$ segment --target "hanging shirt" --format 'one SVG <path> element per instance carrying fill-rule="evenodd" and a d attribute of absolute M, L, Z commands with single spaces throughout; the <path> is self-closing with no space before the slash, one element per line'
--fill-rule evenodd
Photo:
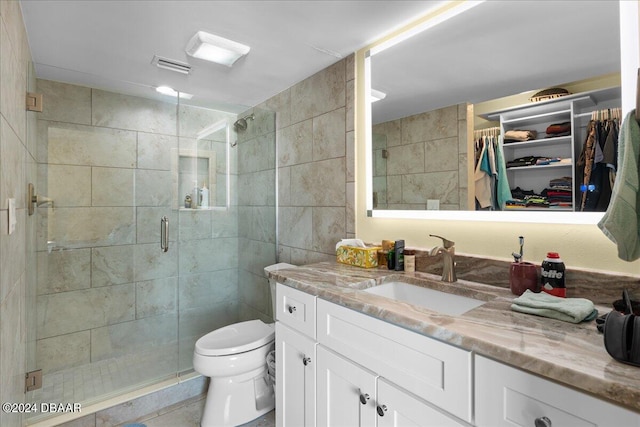
<path fill-rule="evenodd" d="M 476 167 L 474 176 L 475 182 L 475 196 L 481 208 L 487 208 L 491 206 L 491 179 L 489 175 L 490 171 L 487 152 L 487 144 L 483 144 L 479 161 Z"/>

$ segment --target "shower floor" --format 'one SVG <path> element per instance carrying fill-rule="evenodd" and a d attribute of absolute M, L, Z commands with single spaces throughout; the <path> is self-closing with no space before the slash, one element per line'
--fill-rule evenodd
<path fill-rule="evenodd" d="M 177 368 L 177 358 L 167 356 L 175 353 L 175 347 L 170 351 L 156 348 L 155 351 L 144 354 L 138 353 L 117 358 L 100 361 L 43 375 L 43 385 L 41 389 L 32 392 L 30 401 L 40 403 L 82 403 L 83 406 L 163 379 L 175 376 Z M 42 414 L 34 413 L 33 418 L 37 417 Z"/>

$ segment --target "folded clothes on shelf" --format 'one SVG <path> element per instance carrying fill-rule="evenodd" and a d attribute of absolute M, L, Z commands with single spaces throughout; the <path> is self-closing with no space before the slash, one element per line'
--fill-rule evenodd
<path fill-rule="evenodd" d="M 547 136 L 545 137 L 556 137 L 570 135 L 571 133 L 571 122 L 564 122 L 562 123 L 558 123 L 552 124 L 547 127 L 545 132 Z"/>
<path fill-rule="evenodd" d="M 519 142 L 533 140 L 537 138 L 537 131 L 533 130 L 509 130 L 505 132 L 503 139 L 504 143 Z"/>

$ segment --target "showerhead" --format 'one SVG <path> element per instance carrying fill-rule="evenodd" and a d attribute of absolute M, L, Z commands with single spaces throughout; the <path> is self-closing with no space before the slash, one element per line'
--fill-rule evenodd
<path fill-rule="evenodd" d="M 250 114 L 250 115 L 244 117 L 237 120 L 233 125 L 234 129 L 237 132 L 244 131 L 248 128 L 247 120 L 253 120 L 254 118 L 254 114 Z"/>

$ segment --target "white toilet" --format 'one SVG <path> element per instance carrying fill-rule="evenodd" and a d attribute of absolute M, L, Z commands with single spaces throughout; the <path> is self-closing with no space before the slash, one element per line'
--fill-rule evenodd
<path fill-rule="evenodd" d="M 198 339 L 195 345 L 193 364 L 195 371 L 210 378 L 210 382 L 203 415 L 200 427 L 218 427 L 235 426 L 249 422 L 274 409 L 275 405 L 274 389 L 268 375 L 266 359 L 267 355 L 275 347 L 275 323 L 267 324 L 259 320 L 251 320 L 222 327 Z M 289 264 L 278 264 L 264 268 L 265 270 L 294 267 Z M 275 284 L 272 284 L 272 299 L 273 311 L 275 314 Z"/>

